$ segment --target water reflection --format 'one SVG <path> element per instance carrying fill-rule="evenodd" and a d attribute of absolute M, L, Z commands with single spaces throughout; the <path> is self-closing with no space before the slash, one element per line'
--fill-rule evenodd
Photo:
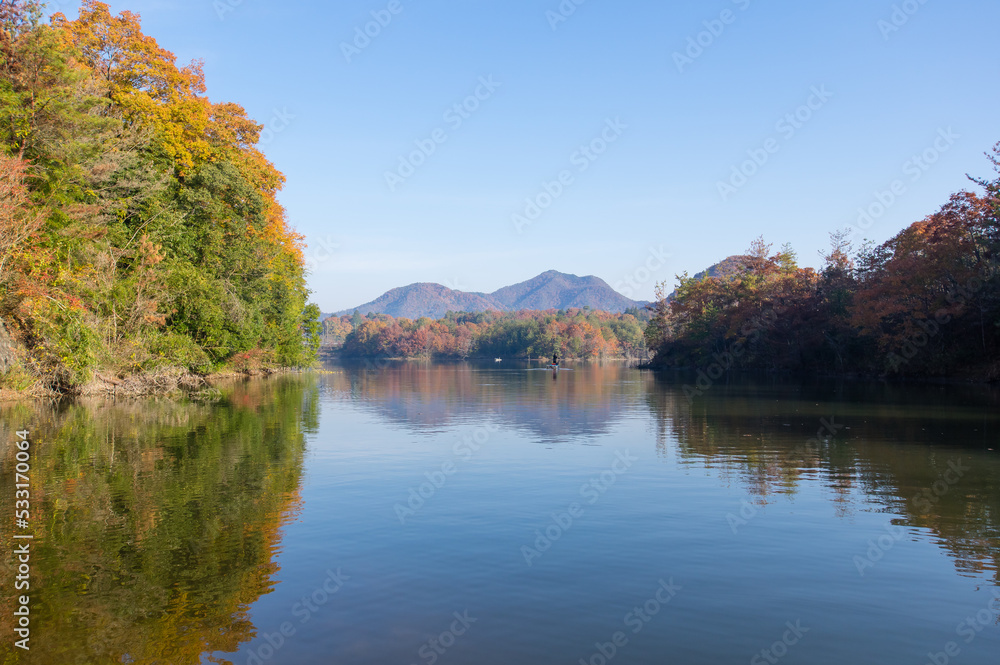
<path fill-rule="evenodd" d="M 297 379 L 278 379 L 233 386 L 219 403 L 207 404 L 170 401 L 82 402 L 62 405 L 26 404 L 0 406 L 0 439 L 12 441 L 12 430 L 31 425 L 34 546 L 31 575 L 32 629 L 30 654 L 13 653 L 14 663 L 169 663 L 175 665 L 199 663 L 205 651 L 234 652 L 256 633 L 248 615 L 249 607 L 272 588 L 281 527 L 298 509 L 305 433 L 317 427 L 316 385 Z M 0 484 L 10 488 L 14 482 L 11 450 L 4 446 Z M 0 493 L 0 521 L 14 523 L 11 492 Z M 8 650 L 13 641 L 11 622 L 3 621 L 0 641 Z M 6 589 L 13 587 L 11 561 L 8 557 L 0 583 Z M 10 617 L 12 596 L 4 593 L 3 615 Z"/>
<path fill-rule="evenodd" d="M 325 388 L 337 398 L 348 400 L 402 426 L 433 432 L 456 423 L 480 421 L 485 413 L 494 414 L 500 422 L 548 442 L 566 441 L 579 437 L 593 437 L 609 432 L 634 405 L 642 401 L 653 376 L 629 369 L 621 363 L 596 364 L 565 368 L 557 374 L 536 364 L 508 362 L 501 368 L 484 364 L 463 363 L 433 364 L 392 363 L 373 369 L 364 365 L 345 365 L 326 378 Z"/>
<path fill-rule="evenodd" d="M 403 363 L 376 369 L 354 366 L 341 367 L 324 382 L 326 390 L 410 429 L 432 432 L 454 423 L 473 422 L 484 413 L 498 414 L 500 422 L 535 436 L 540 442 L 583 441 L 604 435 L 642 403 L 655 422 L 657 448 L 663 456 L 675 452 L 682 462 L 709 470 L 724 482 L 740 484 L 756 505 L 766 505 L 777 496 L 795 494 L 804 481 L 821 479 L 836 515 L 847 520 L 860 509 L 902 515 L 899 524 L 932 530 L 962 573 L 989 576 L 1000 583 L 1000 391 L 980 386 L 897 385 L 865 382 L 729 379 L 695 396 L 683 388 L 695 382 L 691 376 L 636 371 L 619 364 L 581 365 L 552 383 L 549 372 L 531 370 L 524 364 L 500 369 L 485 365 L 427 365 Z"/>
<path fill-rule="evenodd" d="M 959 571 L 974 576 L 991 575 L 994 583 L 1000 584 L 1000 416 L 1000 401 L 996 390 L 969 386 L 907 386 L 838 382 L 746 381 L 717 385 L 697 396 L 685 394 L 681 377 L 660 376 L 647 397 L 658 426 L 658 445 L 662 450 L 675 443 L 680 455 L 714 470 L 722 477 L 735 477 L 759 503 L 766 503 L 776 494 L 794 493 L 804 479 L 822 478 L 838 515 L 846 519 L 859 509 L 880 511 L 900 516 L 896 524 L 930 530 L 954 559 Z"/>
<path fill-rule="evenodd" d="M 832 574 L 870 598 L 901 597 L 884 603 L 923 603 L 910 589 L 925 569 L 877 582 L 858 578 L 848 559 L 872 533 L 864 513 L 875 513 L 947 553 L 959 574 L 1000 586 L 1000 451 L 1000 400 L 995 390 L 971 387 L 896 387 L 857 383 L 724 380 L 690 400 L 685 377 L 641 372 L 618 365 L 581 365 L 559 374 L 515 366 L 394 364 L 381 367 L 330 367 L 330 373 L 253 381 L 227 387 L 218 403 L 155 401 L 1 405 L 0 440 L 29 423 L 33 442 L 33 631 L 31 659 L 12 651 L 11 623 L 0 621 L 0 661 L 34 663 L 246 663 L 283 621 L 297 619 L 288 609 L 333 566 L 345 565 L 355 584 L 299 630 L 273 662 L 411 662 L 443 618 L 473 603 L 486 617 L 463 643 L 476 662 L 573 662 L 623 601 L 648 595 L 649 576 L 686 575 L 685 612 L 649 632 L 630 655 L 650 663 L 673 652 L 743 659 L 742 646 L 693 638 L 710 621 L 723 622 L 734 644 L 757 646 L 763 623 L 783 616 L 796 594 L 851 606 L 855 597 L 839 597 L 826 578 Z M 578 494 L 579 484 L 604 471 L 618 448 L 644 457 L 535 568 L 526 568 L 518 548 Z M 503 430 L 404 526 L 396 521 L 393 506 L 449 459 L 452 438 L 487 418 Z M 729 539 L 724 518 L 735 490 L 758 510 L 803 499 L 760 530 Z M 834 645 L 886 611 L 872 601 L 865 611 L 823 614 Z M 866 647 L 899 655 L 901 644 L 871 630 Z M 13 449 L 6 445 L 0 458 L 0 484 L 13 486 Z M 13 496 L 0 491 L 0 521 L 13 523 Z M 836 555 L 815 551 L 826 542 L 789 545 L 810 538 L 839 540 Z M 301 511 L 300 528 L 283 544 L 283 526 Z M 0 585 L 12 588 L 13 561 L 7 552 Z M 773 605 L 748 617 L 747 604 L 764 598 Z M 304 475 L 306 440 L 314 442 L 309 481 Z M 910 618 L 892 623 L 893 636 L 908 635 Z M 801 586 L 775 583 L 796 568 Z M 7 593 L 0 611 L 11 617 L 13 597 Z M 816 653 L 829 653 L 815 631 Z"/>

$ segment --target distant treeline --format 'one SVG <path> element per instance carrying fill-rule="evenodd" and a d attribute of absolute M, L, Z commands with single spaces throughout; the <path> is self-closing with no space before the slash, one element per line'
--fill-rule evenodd
<path fill-rule="evenodd" d="M 620 314 L 584 309 L 565 310 L 467 313 L 449 313 L 441 320 L 396 318 L 379 314 L 364 316 L 356 313 L 351 316 L 331 317 L 324 321 L 324 343 L 339 347 L 342 357 L 445 358 L 487 357 L 516 358 L 550 357 L 556 353 L 565 358 L 608 358 L 621 357 L 644 358 L 647 352 L 644 335 L 645 325 L 652 314 L 646 310 L 632 309 Z"/>
<path fill-rule="evenodd" d="M 820 371 L 840 373 L 951 377 L 998 380 L 1000 371 L 1000 181 L 976 180 L 982 192 L 958 192 L 937 212 L 907 228 L 880 246 L 866 241 L 855 251 L 848 231 L 831 234 L 831 247 L 819 272 L 797 266 L 795 253 L 787 246 L 776 252 L 760 238 L 748 252 L 715 274 L 696 278 L 681 275 L 676 291 L 669 296 L 661 284 L 654 315 L 646 334 L 656 367 L 685 367 L 701 369 L 712 380 L 730 368 Z M 1000 143 L 989 158 L 1000 173 Z"/>

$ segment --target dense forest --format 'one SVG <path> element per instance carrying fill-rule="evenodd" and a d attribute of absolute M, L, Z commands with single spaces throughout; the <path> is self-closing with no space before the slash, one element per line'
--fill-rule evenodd
<path fill-rule="evenodd" d="M 72 392 L 103 373 L 117 377 L 171 370 L 204 373 L 230 366 L 267 365 L 299 366 L 310 362 L 319 345 L 319 308 L 308 304 L 301 239 L 291 228 L 276 197 L 285 179 L 256 147 L 262 129 L 238 104 L 209 102 L 200 62 L 178 67 L 174 55 L 142 33 L 139 17 L 128 11 L 112 16 L 106 3 L 85 0 L 75 21 L 57 13 L 45 22 L 39 2 L 21 0 L 0 5 L 0 386 L 20 389 L 39 384 Z"/>
<path fill-rule="evenodd" d="M 339 346 L 342 357 L 434 358 L 500 357 L 505 358 L 526 358 L 549 357 L 557 353 L 564 358 L 594 359 L 601 358 L 645 358 L 647 351 L 644 338 L 645 324 L 650 315 L 646 310 L 632 309 L 620 314 L 576 308 L 566 310 L 466 313 L 450 313 L 440 320 L 395 318 L 385 315 L 331 317 L 324 321 L 324 341 L 331 346 Z"/>
<path fill-rule="evenodd" d="M 906 228 L 880 246 L 867 241 L 854 249 L 848 231 L 831 234 L 831 247 L 820 270 L 798 267 L 794 251 L 787 246 L 775 252 L 763 239 L 756 240 L 746 255 L 725 261 L 722 268 L 693 277 L 681 275 L 675 292 L 667 294 L 665 285 L 660 285 L 654 317 L 646 331 L 649 347 L 655 351 L 654 368 L 684 367 L 700 369 L 699 382 L 715 380 L 729 369 L 759 369 L 885 375 L 964 378 L 995 381 L 1000 378 L 1000 182 L 980 179 L 981 193 L 965 191 L 953 195 L 939 211 Z M 988 157 L 1000 173 L 1000 143 Z"/>

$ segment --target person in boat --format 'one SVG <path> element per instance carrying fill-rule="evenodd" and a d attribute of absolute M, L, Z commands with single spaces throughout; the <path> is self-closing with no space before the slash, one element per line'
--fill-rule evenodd
<path fill-rule="evenodd" d="M 554 354 L 553 357 L 552 362 L 552 366 L 558 367 L 557 366 L 559 365 L 558 358 L 558 354 Z"/>

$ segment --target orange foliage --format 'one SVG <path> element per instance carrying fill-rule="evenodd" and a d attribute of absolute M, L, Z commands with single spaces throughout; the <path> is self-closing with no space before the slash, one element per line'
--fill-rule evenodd
<path fill-rule="evenodd" d="M 542 357 L 555 353 L 564 358 L 594 359 L 620 356 L 627 346 L 631 353 L 644 352 L 641 326 L 633 315 L 571 309 L 565 312 L 547 311 L 525 311 L 506 313 L 451 314 L 438 321 L 397 319 L 384 315 L 375 315 L 363 321 L 344 341 L 344 355 L 350 357 L 441 357 L 460 358 L 473 356 Z M 327 319 L 323 326 L 329 331 L 350 329 L 350 317 Z M 626 340 L 619 340 L 612 328 L 617 324 L 620 335 L 633 334 Z"/>
<path fill-rule="evenodd" d="M 993 201 L 968 192 L 953 195 L 941 210 L 904 230 L 875 250 L 864 268 L 865 277 L 859 287 L 853 321 L 865 334 L 876 337 L 881 348 L 893 349 L 922 332 L 930 318 L 953 318 L 962 316 L 972 303 L 966 298 L 955 297 L 958 292 L 988 275 L 991 267 L 988 250 Z"/>
<path fill-rule="evenodd" d="M 32 236 L 39 230 L 44 220 L 43 211 L 30 208 L 31 202 L 25 182 L 28 163 L 26 161 L 0 154 L 0 278 L 4 276 L 5 267 L 10 257 Z"/>
<path fill-rule="evenodd" d="M 275 198 L 285 182 L 285 177 L 256 147 L 263 127 L 248 117 L 245 109 L 234 103 L 212 104 L 204 95 L 206 88 L 202 63 L 197 61 L 178 68 L 174 54 L 160 47 L 154 38 L 142 34 L 140 16 L 127 10 L 112 16 L 107 4 L 94 0 L 84 0 L 78 19 L 70 21 L 61 13 L 53 15 L 52 24 L 60 30 L 65 42 L 79 53 L 83 63 L 105 87 L 109 103 L 106 113 L 153 128 L 160 148 L 173 162 L 177 173 L 181 177 L 203 162 L 229 160 L 249 184 L 265 198 L 267 224 L 261 231 L 248 228 L 248 234 L 257 235 L 278 248 L 298 266 L 304 265 L 304 238 L 289 226 L 285 211 Z"/>
<path fill-rule="evenodd" d="M 140 16 L 126 10 L 115 16 L 111 15 L 107 4 L 93 0 L 84 0 L 77 20 L 69 21 L 61 12 L 52 16 L 52 25 L 60 30 L 68 45 L 76 48 L 84 63 L 105 86 L 112 107 L 109 112 L 119 111 L 127 121 L 138 122 L 153 127 L 159 135 L 163 149 L 182 171 L 211 156 L 212 150 L 206 135 L 211 116 L 211 106 L 206 98 L 201 96 L 206 90 L 201 62 L 194 62 L 182 68 L 177 68 L 175 55 L 158 45 L 154 38 L 142 34 Z"/>

